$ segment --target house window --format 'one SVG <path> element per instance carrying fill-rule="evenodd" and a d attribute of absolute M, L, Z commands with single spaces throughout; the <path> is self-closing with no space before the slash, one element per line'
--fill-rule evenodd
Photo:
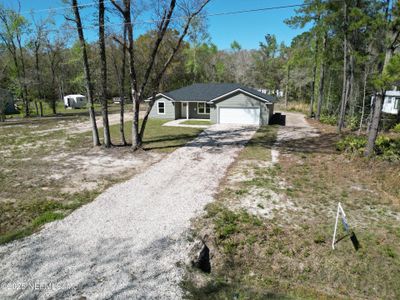
<path fill-rule="evenodd" d="M 165 102 L 161 101 L 160 100 L 157 104 L 158 112 L 158 114 L 165 114 Z"/>
<path fill-rule="evenodd" d="M 197 106 L 198 110 L 198 113 L 201 114 L 210 114 L 210 106 L 208 104 L 200 102 L 199 101 Z"/>

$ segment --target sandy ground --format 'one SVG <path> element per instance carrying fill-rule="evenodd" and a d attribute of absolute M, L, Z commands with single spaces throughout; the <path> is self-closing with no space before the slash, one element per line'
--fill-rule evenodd
<path fill-rule="evenodd" d="M 83 121 L 85 122 L 81 122 L 74 124 L 70 127 L 71 133 L 79 133 L 83 132 L 90 131 L 92 127 L 90 121 Z M 117 112 L 117 114 L 110 114 L 109 117 L 109 124 L 112 125 L 119 124 L 120 120 L 120 116 Z M 96 117 L 96 123 L 99 129 L 103 127 L 102 120 L 101 116 L 97 116 L 99 117 Z M 124 116 L 124 120 L 129 122 L 132 118 L 132 113 L 125 113 Z M 145 113 L 144 111 L 140 111 L 139 114 L 139 118 L 143 118 Z"/>
<path fill-rule="evenodd" d="M 232 163 L 242 147 L 255 134 L 256 128 L 222 125 L 213 125 L 194 140 L 128 181 L 111 187 L 91 203 L 77 210 L 63 220 L 47 224 L 43 230 L 31 236 L 0 247 L 0 299 L 46 299 L 50 297 L 61 298 L 78 298 L 82 296 L 92 299 L 120 298 L 139 299 L 171 299 L 182 298 L 182 292 L 178 285 L 182 277 L 183 269 L 177 265 L 187 258 L 188 251 L 187 230 L 190 226 L 190 220 L 203 210 L 204 205 L 213 200 L 213 196 L 228 167 Z"/>
<path fill-rule="evenodd" d="M 41 158 L 42 161 L 52 163 L 46 170 L 46 179 L 54 180 L 65 185 L 59 190 L 62 192 L 74 193 L 86 190 L 94 190 L 102 186 L 106 182 L 105 177 L 117 179 L 120 177 L 128 178 L 140 172 L 145 169 L 150 165 L 162 159 L 165 155 L 164 153 L 150 152 L 143 154 L 134 153 L 128 148 L 123 150 L 115 148 L 105 150 L 101 148 L 92 148 L 87 151 L 81 152 L 69 152 L 63 150 L 68 136 L 74 135 L 91 130 L 91 125 L 89 120 L 84 120 L 58 119 L 51 129 L 43 129 L 38 124 L 10 125 L 2 127 L 2 132 L 6 132 L 4 136 L 20 139 L 33 136 L 38 137 L 33 143 L 24 143 L 17 146 L 11 145 L 4 145 L 0 151 L 0 155 L 9 160 L 14 160 L 13 151 L 21 151 L 43 148 L 54 149 L 52 153 Z M 65 138 L 48 139 L 42 140 L 40 139 L 53 132 L 65 130 Z M 24 126 L 29 128 L 29 134 L 19 135 L 18 131 L 12 130 L 16 126 Z M 109 114 L 109 120 L 111 125 L 119 123 L 119 114 Z M 101 118 L 97 116 L 97 124 L 100 129 L 102 124 Z M 132 114 L 128 113 L 125 116 L 125 120 L 129 120 Z M 29 156 L 25 160 L 32 160 Z M 16 159 L 16 163 L 22 159 Z"/>
<path fill-rule="evenodd" d="M 285 126 L 281 126 L 278 131 L 276 143 L 275 144 L 271 151 L 272 159 L 272 163 L 277 163 L 280 153 L 279 149 L 284 143 L 286 149 L 290 141 L 319 136 L 318 130 L 312 127 L 306 120 L 304 115 L 300 113 L 288 112 L 283 112 L 282 114 L 286 115 L 286 122 Z"/>
<path fill-rule="evenodd" d="M 319 135 L 318 131 L 307 122 L 303 114 L 288 112 L 281 113 L 286 115 L 286 125 L 279 127 L 275 144 L 271 147 L 271 160 L 257 161 L 256 168 L 261 169 L 270 168 L 275 164 L 279 162 L 279 156 L 284 155 L 282 149 L 286 151 L 290 149 L 291 141 Z M 239 209 L 245 209 L 249 212 L 258 216 L 270 219 L 275 217 L 275 211 L 283 212 L 284 211 L 296 211 L 297 209 L 293 202 L 285 195 L 277 193 L 272 190 L 265 190 L 265 188 L 252 188 L 246 196 L 240 198 L 240 201 L 232 203 L 232 207 Z M 233 186 L 237 183 L 252 179 L 257 176 L 254 174 L 254 161 L 241 161 L 234 171 L 234 174 L 227 179 L 229 183 Z M 288 188 L 287 183 L 283 181 L 275 183 L 282 188 Z"/>
<path fill-rule="evenodd" d="M 90 131 L 92 127 L 88 117 L 86 118 L 89 120 L 81 121 L 72 120 L 67 117 L 63 119 L 59 117 L 47 117 L 43 119 L 38 118 L 34 121 L 49 120 L 55 119 L 59 121 L 54 128 L 43 130 L 34 130 L 39 125 L 34 123 L 28 125 L 32 130 L 32 134 L 41 135 L 46 133 L 65 129 L 69 130 L 69 133 L 80 133 Z M 120 113 L 109 114 L 109 124 L 111 125 L 120 124 Z M 12 120 L 7 120 L 8 124 L 4 127 L 9 128 L 27 126 L 27 124 L 11 124 L 17 122 L 21 121 L 18 119 L 10 119 Z M 103 127 L 102 120 L 101 116 L 96 116 L 96 123 L 99 129 Z M 130 121 L 132 118 L 132 113 L 124 113 L 124 121 Z M 143 118 L 145 114 L 145 111 L 139 111 L 139 117 Z"/>

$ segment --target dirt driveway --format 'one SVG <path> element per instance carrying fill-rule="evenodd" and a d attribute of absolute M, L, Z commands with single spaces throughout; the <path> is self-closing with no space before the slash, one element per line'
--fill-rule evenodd
<path fill-rule="evenodd" d="M 183 270 L 179 265 L 187 256 L 187 230 L 190 225 L 190 219 L 202 211 L 204 205 L 211 201 L 220 181 L 242 147 L 255 134 L 256 128 L 222 125 L 213 125 L 192 142 L 172 153 L 161 161 L 153 165 L 144 172 L 121 184 L 116 185 L 107 190 L 94 201 L 74 212 L 63 220 L 51 223 L 38 233 L 24 239 L 0 247 L 0 299 L 31 298 L 46 299 L 50 297 L 61 298 L 86 297 L 90 299 L 119 298 L 152 298 L 173 299 L 183 297 L 179 285 Z"/>

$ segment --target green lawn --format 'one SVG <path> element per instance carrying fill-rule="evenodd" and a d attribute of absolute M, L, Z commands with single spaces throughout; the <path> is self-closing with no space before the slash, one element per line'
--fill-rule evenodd
<path fill-rule="evenodd" d="M 211 121 L 207 120 L 186 120 L 188 121 L 181 122 L 181 124 L 190 125 L 212 125 L 213 123 Z"/>
<path fill-rule="evenodd" d="M 100 176 L 98 188 L 76 192 L 64 192 L 68 177 L 58 178 L 67 170 L 79 174 L 80 162 L 76 160 L 73 165 L 68 157 L 85 156 L 88 160 L 104 154 L 110 157 L 123 157 L 134 155 L 129 147 L 114 147 L 110 149 L 93 149 L 91 145 L 91 132 L 72 134 L 63 128 L 72 123 L 88 120 L 81 117 L 74 117 L 60 120 L 51 118 L 35 119 L 35 122 L 12 125 L 0 126 L 0 186 L 0 244 L 28 235 L 40 228 L 42 224 L 64 217 L 75 209 L 92 200 L 107 187 L 130 178 L 135 172 L 134 168 L 125 172 L 119 172 L 110 176 Z M 165 127 L 160 125 L 167 121 L 149 120 L 145 134 L 144 147 L 145 151 L 171 152 L 196 137 L 201 130 L 194 128 Z M 112 125 L 111 130 L 113 144 L 118 145 L 120 141 L 119 134 L 119 125 Z M 128 143 L 131 138 L 131 122 L 126 122 L 125 127 Z M 94 179 L 83 176 L 82 185 Z M 57 125 L 59 130 L 52 131 Z M 102 128 L 99 135 L 102 139 Z M 147 155 L 141 152 L 137 155 Z"/>
<path fill-rule="evenodd" d="M 202 130 L 197 128 L 177 127 L 161 126 L 171 120 L 149 119 L 146 128 L 143 143 L 143 150 L 153 150 L 161 152 L 171 152 L 187 143 L 189 141 L 196 137 Z M 111 134 L 113 143 L 117 145 L 120 143 L 120 133 L 119 125 L 113 125 L 111 128 Z M 132 122 L 128 120 L 125 124 L 124 128 L 127 142 L 131 143 Z M 86 139 L 90 139 L 90 132 L 85 134 Z M 104 131 L 101 128 L 99 131 L 101 138 Z"/>

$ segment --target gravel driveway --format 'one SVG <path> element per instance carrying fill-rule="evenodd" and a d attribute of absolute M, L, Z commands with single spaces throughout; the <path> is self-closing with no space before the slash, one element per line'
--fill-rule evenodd
<path fill-rule="evenodd" d="M 204 205 L 211 201 L 220 181 L 242 147 L 255 134 L 256 128 L 225 125 L 213 125 L 201 134 L 198 138 L 172 153 L 164 159 L 130 180 L 112 187 L 99 196 L 95 201 L 77 210 L 63 220 L 51 223 L 38 233 L 19 241 L 0 247 L 0 299 L 63 298 L 79 298 L 83 296 L 89 299 L 119 298 L 142 299 L 173 299 L 183 297 L 179 285 L 183 271 L 178 265 L 187 258 L 188 246 L 186 235 L 192 218 L 202 211 Z"/>

